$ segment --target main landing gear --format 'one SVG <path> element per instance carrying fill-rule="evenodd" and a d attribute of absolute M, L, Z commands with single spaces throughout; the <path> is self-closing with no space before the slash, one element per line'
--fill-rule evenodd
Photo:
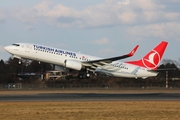
<path fill-rule="evenodd" d="M 90 74 L 88 70 L 86 69 L 79 71 L 79 73 L 78 78 L 81 79 L 90 78 Z"/>
<path fill-rule="evenodd" d="M 78 78 L 81 79 L 90 78 L 90 74 L 88 73 L 82 74 L 82 73 L 78 75 Z"/>
<path fill-rule="evenodd" d="M 21 64 L 22 62 L 20 59 L 18 63 Z"/>

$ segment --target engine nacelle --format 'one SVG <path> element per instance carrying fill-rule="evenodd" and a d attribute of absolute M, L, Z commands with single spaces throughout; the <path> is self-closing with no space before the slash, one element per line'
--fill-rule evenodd
<path fill-rule="evenodd" d="M 65 67 L 68 68 L 74 69 L 77 70 L 81 70 L 82 66 L 82 63 L 80 61 L 70 60 L 65 60 Z"/>

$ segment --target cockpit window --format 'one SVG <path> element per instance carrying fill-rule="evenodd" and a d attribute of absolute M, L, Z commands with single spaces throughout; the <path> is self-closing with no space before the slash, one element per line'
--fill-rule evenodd
<path fill-rule="evenodd" d="M 11 44 L 15 46 L 21 46 L 18 44 Z"/>

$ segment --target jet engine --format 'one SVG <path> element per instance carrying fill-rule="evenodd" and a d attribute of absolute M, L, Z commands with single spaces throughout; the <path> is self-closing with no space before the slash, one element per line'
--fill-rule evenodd
<path fill-rule="evenodd" d="M 65 62 L 65 67 L 68 68 L 77 70 L 81 70 L 82 66 L 82 63 L 80 61 L 70 60 L 65 60 L 64 64 Z"/>

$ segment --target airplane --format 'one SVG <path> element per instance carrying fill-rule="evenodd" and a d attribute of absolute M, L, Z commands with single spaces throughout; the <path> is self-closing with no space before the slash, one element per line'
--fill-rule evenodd
<path fill-rule="evenodd" d="M 52 64 L 62 66 L 65 68 L 80 71 L 79 78 L 90 77 L 89 71 L 90 72 L 91 72 L 99 74 L 103 74 L 109 76 L 119 77 L 134 78 L 142 78 L 153 77 L 157 75 L 158 73 L 157 69 L 166 48 L 169 42 L 163 41 L 160 43 L 153 49 L 149 52 L 141 59 L 136 61 L 121 62 L 118 60 L 124 59 L 130 57 L 132 57 L 137 50 L 139 46 L 140 45 L 136 45 L 134 49 L 130 52 L 126 54 L 120 56 L 108 58 L 102 58 L 88 55 L 76 52 L 50 47 L 42 45 L 27 43 L 17 43 L 4 47 L 4 49 L 8 52 L 13 55 L 13 57 L 18 59 L 20 60 L 24 58 Z"/>

